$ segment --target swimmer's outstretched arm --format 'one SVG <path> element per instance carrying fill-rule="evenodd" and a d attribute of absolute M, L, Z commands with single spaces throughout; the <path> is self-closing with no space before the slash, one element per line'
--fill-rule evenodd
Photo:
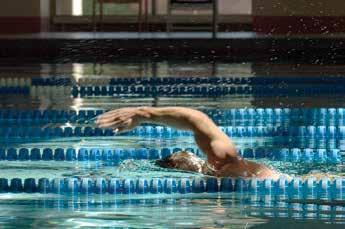
<path fill-rule="evenodd" d="M 235 146 L 227 135 L 221 131 L 213 121 L 205 114 L 199 111 L 187 108 L 179 107 L 154 108 L 148 107 L 139 107 L 137 108 L 124 108 L 111 111 L 99 116 L 96 122 L 101 128 L 111 128 L 120 132 L 127 131 L 142 123 L 154 123 L 171 126 L 180 129 L 188 130 L 194 133 L 195 140 L 200 149 L 207 155 L 208 163 L 214 167 L 217 176 L 244 177 L 272 178 L 277 179 L 279 174 L 262 165 L 249 161 L 245 160 L 238 155 Z"/>
<path fill-rule="evenodd" d="M 194 133 L 195 140 L 200 149 L 207 155 L 208 162 L 217 169 L 228 163 L 240 164 L 244 162 L 242 159 L 237 153 L 235 146 L 227 135 L 221 131 L 213 121 L 205 114 L 197 110 L 181 107 L 151 108 L 153 107 L 139 107 L 137 108 L 123 108 L 111 111 L 99 116 L 96 122 L 101 128 L 111 128 L 120 132 L 127 131 L 134 128 L 141 123 L 153 123 L 171 126 L 180 129 L 188 130 Z"/>

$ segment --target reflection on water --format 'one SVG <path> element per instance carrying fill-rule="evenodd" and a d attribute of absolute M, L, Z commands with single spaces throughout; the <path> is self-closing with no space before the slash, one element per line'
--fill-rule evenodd
<path fill-rule="evenodd" d="M 345 214 L 344 207 L 336 206 L 325 210 L 324 203 L 310 202 L 308 208 L 288 202 L 283 199 L 270 199 L 240 194 L 230 193 L 228 194 L 192 194 L 180 196 L 176 195 L 154 195 L 131 196 L 127 195 L 117 196 L 106 195 L 72 196 L 14 194 L 8 195 L 0 194 L 0 226 L 8 228 L 17 228 L 25 226 L 26 228 L 47 227 L 71 228 L 88 227 L 126 227 L 143 228 L 147 227 L 198 228 L 202 227 L 223 228 L 267 228 L 284 224 L 284 228 L 289 228 L 293 226 L 315 226 L 321 228 L 333 227 L 345 223 Z"/>

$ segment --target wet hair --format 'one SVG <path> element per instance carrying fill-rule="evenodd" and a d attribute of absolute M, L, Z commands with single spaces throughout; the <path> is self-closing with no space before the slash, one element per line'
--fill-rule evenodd
<path fill-rule="evenodd" d="M 180 152 L 174 153 L 171 155 L 159 160 L 157 160 L 155 164 L 161 167 L 166 168 L 171 168 L 181 170 L 194 172 L 201 173 L 209 175 L 213 175 L 215 170 L 211 168 L 206 161 L 196 156 L 195 154 L 184 151 Z"/>

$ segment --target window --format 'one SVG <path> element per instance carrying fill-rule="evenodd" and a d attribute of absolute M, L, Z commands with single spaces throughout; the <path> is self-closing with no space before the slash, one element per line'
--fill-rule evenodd
<path fill-rule="evenodd" d="M 72 0 L 72 15 L 75 16 L 79 16 L 83 15 L 83 0 Z"/>
<path fill-rule="evenodd" d="M 66 15 L 75 16 L 91 16 L 92 14 L 93 0 L 60 0 L 56 1 L 56 15 L 59 16 L 68 16 Z M 138 8 L 137 4 L 106 4 L 104 8 L 104 11 L 105 15 L 128 15 L 137 14 L 138 10 Z M 97 12 L 99 8 L 99 4 L 97 4 Z"/>
<path fill-rule="evenodd" d="M 56 14 L 58 15 L 85 16 L 92 15 L 93 0 L 57 0 L 56 3 Z M 219 14 L 224 15 L 250 15 L 252 12 L 252 0 L 218 0 L 219 10 Z M 105 15 L 133 15 L 137 14 L 138 10 L 138 4 L 106 4 L 104 11 Z M 150 8 L 155 8 L 156 15 L 163 15 L 167 13 L 167 0 L 148 0 Z M 191 11 L 185 11 L 190 12 Z M 195 13 L 198 14 L 198 12 Z"/>

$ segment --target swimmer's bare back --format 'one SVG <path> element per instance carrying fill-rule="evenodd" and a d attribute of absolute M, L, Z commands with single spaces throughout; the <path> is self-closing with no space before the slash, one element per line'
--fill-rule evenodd
<path fill-rule="evenodd" d="M 192 131 L 196 142 L 198 146 L 207 156 L 208 163 L 213 167 L 218 177 L 240 177 L 247 178 L 252 177 L 277 179 L 280 174 L 262 165 L 244 159 L 238 154 L 235 146 L 227 135 L 205 114 L 197 110 L 181 107 L 167 107 L 163 108 L 141 107 L 135 108 L 123 108 L 110 111 L 98 117 L 96 122 L 100 128 L 110 128 L 120 132 L 125 132 L 130 130 L 143 123 L 152 123 L 170 126 L 179 129 Z"/>

